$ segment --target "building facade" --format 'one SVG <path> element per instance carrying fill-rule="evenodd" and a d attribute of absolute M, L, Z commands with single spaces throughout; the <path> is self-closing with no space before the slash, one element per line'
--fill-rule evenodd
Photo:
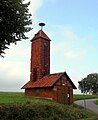
<path fill-rule="evenodd" d="M 48 36 L 44 33 L 42 29 L 41 30 L 40 29 L 36 35 L 35 33 L 35 35 L 31 41 L 31 55 L 30 72 L 30 81 L 23 86 L 22 89 L 25 89 L 25 95 L 28 96 L 40 97 L 43 98 L 52 99 L 60 103 L 67 104 L 72 104 L 73 102 L 73 89 L 76 89 L 75 85 L 73 83 L 69 77 L 66 72 L 65 72 L 50 74 L 50 41 L 51 41 Z"/>

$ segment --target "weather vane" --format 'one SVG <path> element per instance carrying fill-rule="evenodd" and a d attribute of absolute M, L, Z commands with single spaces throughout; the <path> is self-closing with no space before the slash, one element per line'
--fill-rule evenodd
<path fill-rule="evenodd" d="M 44 25 L 45 27 L 45 23 L 39 23 L 39 26 L 41 26 L 41 31 L 43 28 Z"/>

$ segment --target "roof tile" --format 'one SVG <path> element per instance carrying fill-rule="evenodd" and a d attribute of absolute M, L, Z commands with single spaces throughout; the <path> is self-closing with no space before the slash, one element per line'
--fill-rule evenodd
<path fill-rule="evenodd" d="M 56 81 L 64 74 L 72 85 L 73 87 L 73 89 L 78 89 L 76 87 L 69 77 L 66 72 L 61 72 L 63 73 L 58 73 L 52 74 L 45 76 L 39 80 L 35 82 L 31 81 L 30 81 L 23 86 L 22 89 L 31 88 L 36 88 L 49 87 L 53 86 Z"/>
<path fill-rule="evenodd" d="M 23 89 L 27 88 L 31 88 L 44 87 L 48 87 L 53 85 L 62 74 L 63 73 L 54 73 L 56 74 L 52 74 L 45 76 L 41 79 L 35 82 L 30 81 L 22 87 Z"/>
<path fill-rule="evenodd" d="M 36 35 L 35 33 L 35 35 L 31 41 L 35 40 L 39 38 L 43 38 L 47 40 L 51 41 L 49 37 L 41 30 L 40 29 Z"/>

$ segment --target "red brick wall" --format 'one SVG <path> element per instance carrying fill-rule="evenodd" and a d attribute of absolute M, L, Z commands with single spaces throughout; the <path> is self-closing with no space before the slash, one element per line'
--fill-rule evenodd
<path fill-rule="evenodd" d="M 55 84 L 54 88 L 53 93 L 54 94 L 53 99 L 61 103 L 68 104 L 72 104 L 73 102 L 73 90 L 72 86 L 65 76 L 62 76 Z"/>
<path fill-rule="evenodd" d="M 53 98 L 53 95 L 52 88 L 45 88 L 47 89 L 42 89 L 41 93 L 41 97 L 49 98 Z"/>
<path fill-rule="evenodd" d="M 32 81 L 34 77 L 33 70 L 33 68 L 36 68 L 37 70 L 37 80 L 43 77 L 44 75 L 49 74 L 50 74 L 50 41 L 46 40 L 42 38 L 39 38 L 37 39 L 33 41 L 32 40 L 31 49 L 31 63 L 30 67 L 31 65 L 30 70 L 31 73 L 30 78 L 31 82 Z"/>
<path fill-rule="evenodd" d="M 25 95 L 28 96 L 34 96 L 35 95 L 34 91 L 36 90 L 32 89 L 25 89 Z"/>
<path fill-rule="evenodd" d="M 67 79 L 65 75 L 64 75 L 56 82 L 55 86 L 63 86 L 61 85 L 65 86 L 69 86 L 68 87 L 72 88 L 72 86 L 68 79 Z"/>
<path fill-rule="evenodd" d="M 40 97 L 45 98 L 53 98 L 53 95 L 52 88 L 45 88 L 47 89 L 43 88 L 38 88 L 34 89 L 25 89 L 25 95 L 28 96 Z M 40 94 L 37 93 L 38 91 L 39 93 Z"/>

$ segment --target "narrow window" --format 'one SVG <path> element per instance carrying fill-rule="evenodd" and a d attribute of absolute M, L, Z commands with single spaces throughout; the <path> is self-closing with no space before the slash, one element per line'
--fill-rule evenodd
<path fill-rule="evenodd" d="M 33 78 L 34 83 L 37 79 L 37 68 L 33 68 L 33 73 L 32 71 L 33 77 Z"/>
<path fill-rule="evenodd" d="M 44 56 L 43 62 L 44 64 L 43 63 L 44 67 L 44 76 L 49 74 L 49 69 L 48 71 L 49 63 L 49 47 L 47 43 L 45 42 L 43 46 Z"/>

